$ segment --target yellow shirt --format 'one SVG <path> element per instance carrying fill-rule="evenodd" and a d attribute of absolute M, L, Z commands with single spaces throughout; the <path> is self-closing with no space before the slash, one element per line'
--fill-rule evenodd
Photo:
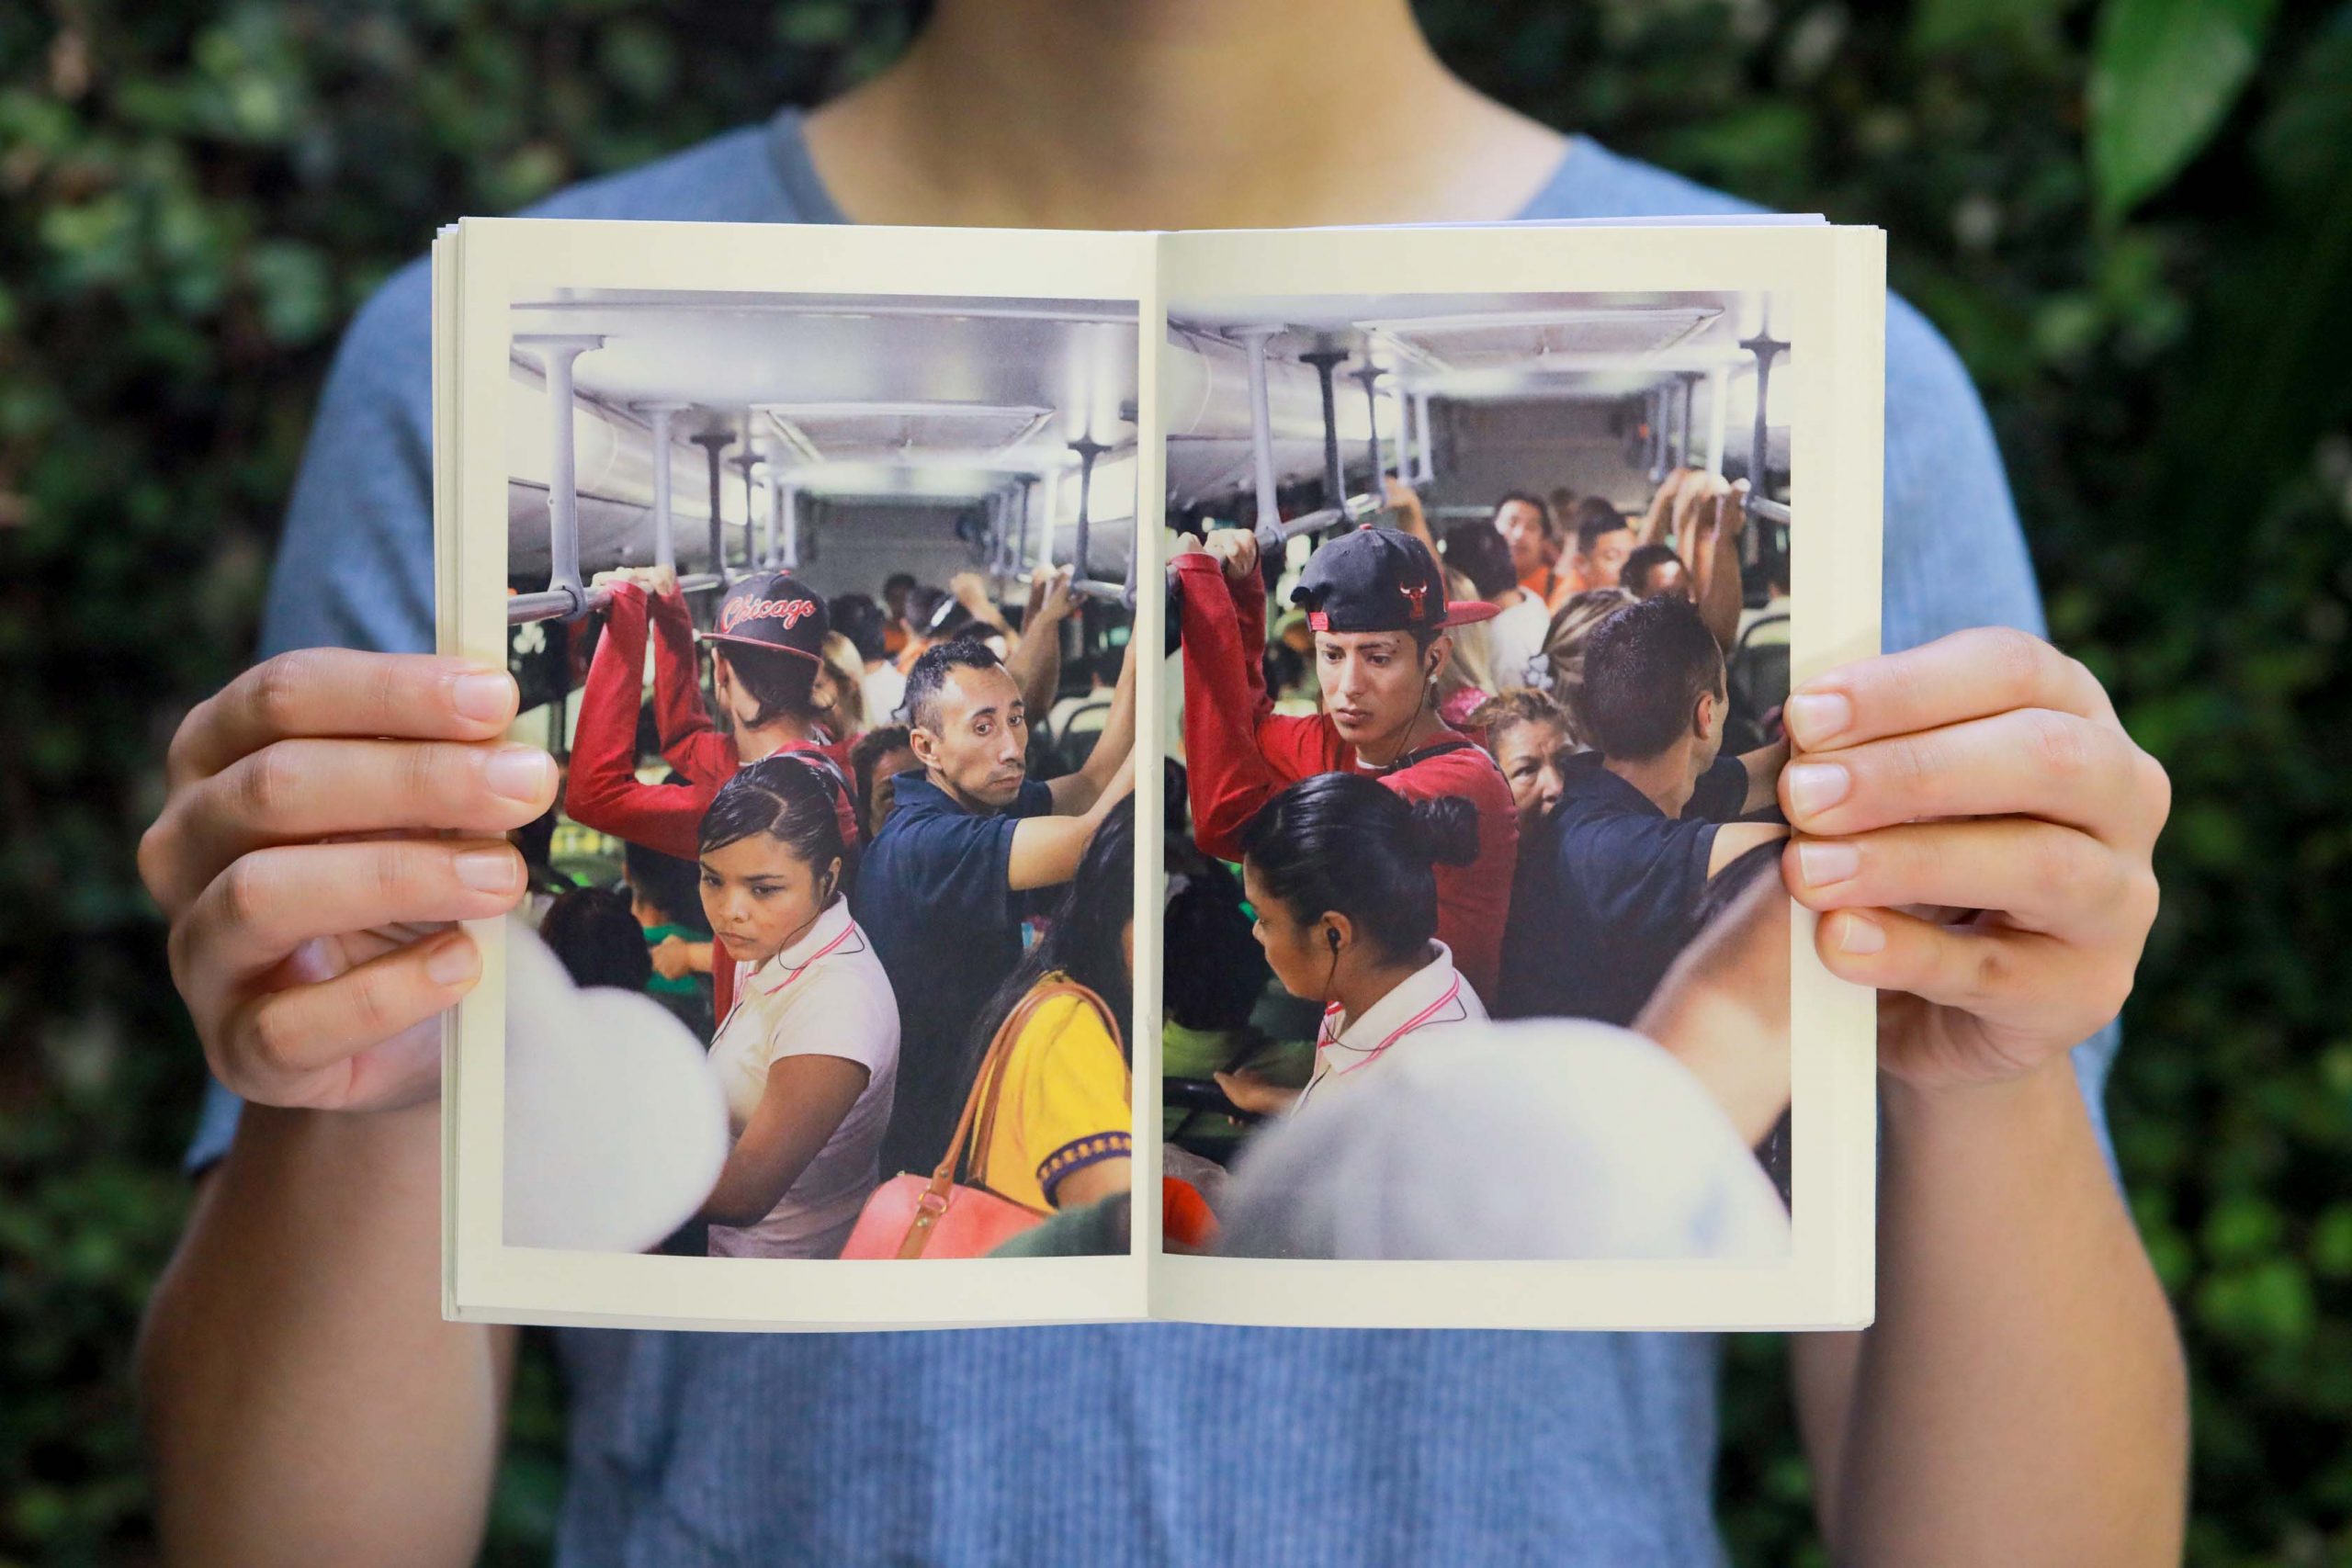
<path fill-rule="evenodd" d="M 1132 1156 L 1129 1068 L 1097 1010 L 1080 998 L 1064 994 L 1038 1008 L 1012 1047 L 1004 1075 L 992 1136 L 974 1179 L 1003 1197 L 1043 1212 L 1053 1209 L 1052 1192 L 1068 1174 L 1107 1158 Z"/>

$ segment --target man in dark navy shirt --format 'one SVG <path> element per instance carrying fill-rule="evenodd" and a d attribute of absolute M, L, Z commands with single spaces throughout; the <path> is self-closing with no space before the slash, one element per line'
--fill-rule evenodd
<path fill-rule="evenodd" d="M 854 914 L 873 942 L 893 986 L 902 1023 L 897 1100 L 880 1155 L 884 1173 L 933 1170 L 941 1159 L 967 1091 L 959 1069 L 965 1036 L 978 1010 L 1020 960 L 1022 921 L 1032 911 L 1029 892 L 1069 881 L 1102 817 L 1132 786 L 1135 680 L 1132 641 L 1101 738 L 1081 771 L 1047 783 L 1025 778 L 1029 717 L 1016 683 L 992 651 L 976 639 L 957 638 L 927 649 L 909 672 L 903 705 L 921 772 L 896 775 L 893 809 L 863 858 L 851 896 Z"/>
<path fill-rule="evenodd" d="M 1696 912 L 1709 878 L 1750 849 L 1786 835 L 1784 825 L 1733 820 L 1773 805 L 1785 741 L 1736 758 L 1719 756 L 1726 707 L 1725 664 L 1713 637 L 1688 602 L 1671 595 L 1632 605 L 1603 621 L 1588 640 L 1578 710 L 1596 748 L 1565 764 L 1561 799 L 1521 863 L 1506 937 L 1499 1016 L 1567 1015 L 1629 1025 L 1693 931 Z"/>

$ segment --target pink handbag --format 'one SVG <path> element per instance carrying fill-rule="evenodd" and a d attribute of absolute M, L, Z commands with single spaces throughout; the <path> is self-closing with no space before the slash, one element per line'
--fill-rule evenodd
<path fill-rule="evenodd" d="M 839 1257 L 847 1259 L 982 1257 L 1012 1236 L 1043 1223 L 1049 1214 L 1012 1201 L 984 1187 L 955 1180 L 960 1164 L 978 1165 L 989 1145 L 1003 1079 L 1015 1043 L 1040 1005 L 1059 996 L 1075 995 L 1095 1009 L 1117 1038 L 1118 1025 L 1106 1003 L 1087 987 L 1065 979 L 1034 987 L 1012 1010 L 992 1039 L 944 1157 L 929 1178 L 903 1172 L 881 1183 L 871 1195 Z"/>

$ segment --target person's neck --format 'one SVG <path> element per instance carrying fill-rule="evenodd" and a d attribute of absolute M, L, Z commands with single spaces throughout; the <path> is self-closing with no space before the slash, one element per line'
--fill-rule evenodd
<path fill-rule="evenodd" d="M 1604 757 L 1601 767 L 1630 784 L 1669 818 L 1679 818 L 1694 791 L 1698 774 L 1691 765 L 1693 758 L 1692 740 L 1687 736 L 1657 757 L 1638 761 Z"/>
<path fill-rule="evenodd" d="M 927 766 L 924 770 L 924 777 L 944 795 L 967 814 L 984 817 L 997 815 L 1000 809 L 965 793 L 936 768 Z"/>
<path fill-rule="evenodd" d="M 1366 766 L 1376 769 L 1389 767 L 1398 759 L 1436 740 L 1451 731 L 1434 706 L 1425 705 L 1403 732 L 1394 738 L 1357 748 L 1358 760 Z"/>
<path fill-rule="evenodd" d="M 808 743 L 817 739 L 818 726 L 814 718 L 803 719 L 786 716 L 755 728 L 746 724 L 739 717 L 735 718 L 734 728 L 739 760 L 746 764 L 771 757 L 789 745 Z"/>
<path fill-rule="evenodd" d="M 899 62 L 808 118 L 808 146 L 819 175 L 846 216 L 858 222 L 1117 229 L 1230 228 L 1511 218 L 1541 189 L 1566 150 L 1560 135 L 1483 96 L 1451 73 L 1430 51 L 1406 0 L 1193 0 L 1074 5 L 1068 0 L 940 0 L 932 20 Z"/>
<path fill-rule="evenodd" d="M 1392 991 L 1435 959 L 1435 951 L 1425 944 L 1419 954 L 1399 962 L 1366 965 L 1343 977 L 1335 977 L 1333 1000 L 1339 1001 L 1348 1026 L 1351 1027 Z"/>

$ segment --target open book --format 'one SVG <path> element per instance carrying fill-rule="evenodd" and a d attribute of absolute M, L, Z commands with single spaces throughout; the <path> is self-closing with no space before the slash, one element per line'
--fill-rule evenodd
<path fill-rule="evenodd" d="M 1117 234 L 468 219 L 433 248 L 436 574 L 441 650 L 509 667 L 524 691 L 515 737 L 553 750 L 566 776 L 557 809 L 521 837 L 535 886 L 523 912 L 478 929 L 486 975 L 446 1034 L 444 1313 L 469 1320 L 744 1329 L 868 1328 L 1154 1318 L 1342 1326 L 1696 1328 L 1859 1326 L 1873 1311 L 1874 998 L 1829 977 L 1780 877 L 1779 708 L 1792 682 L 1878 650 L 1883 236 L 1807 219 Z"/>

